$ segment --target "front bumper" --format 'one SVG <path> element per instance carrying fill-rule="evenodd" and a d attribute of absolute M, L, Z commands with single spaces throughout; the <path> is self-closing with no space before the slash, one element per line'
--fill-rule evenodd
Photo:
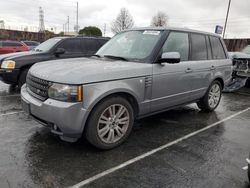
<path fill-rule="evenodd" d="M 47 127 L 50 128 L 52 133 L 59 135 L 62 139 L 66 141 L 73 142 L 80 138 L 82 134 L 84 126 L 84 122 L 86 121 L 86 115 L 88 111 L 82 107 L 82 103 L 72 103 L 57 101 L 52 99 L 48 99 L 44 102 L 37 99 L 30 95 L 27 91 L 26 84 L 21 88 L 21 97 L 23 110 L 30 115 L 36 120 Z"/>
<path fill-rule="evenodd" d="M 20 75 L 20 70 L 18 69 L 0 69 L 0 80 L 1 80 L 6 83 L 9 84 L 16 84 L 18 83 L 19 73 Z"/>

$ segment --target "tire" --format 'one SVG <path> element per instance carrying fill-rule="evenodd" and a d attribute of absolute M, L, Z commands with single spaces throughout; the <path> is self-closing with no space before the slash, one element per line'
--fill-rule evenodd
<path fill-rule="evenodd" d="M 85 132 L 85 136 L 89 143 L 98 148 L 106 150 L 111 149 L 120 145 L 127 139 L 131 132 L 134 121 L 134 112 L 132 107 L 130 103 L 125 99 L 121 97 L 117 96 L 118 97 L 111 97 L 104 100 L 100 103 L 93 109 L 89 118 L 87 122 Z M 116 117 L 117 113 L 120 117 Z M 115 113 L 112 112 L 115 111 Z"/>
<path fill-rule="evenodd" d="M 250 88 L 250 77 L 246 82 L 245 86 L 249 88 Z"/>
<path fill-rule="evenodd" d="M 205 95 L 198 103 L 197 101 L 197 106 L 203 111 L 207 112 L 211 112 L 215 110 L 218 106 L 220 102 L 222 94 L 222 88 L 221 84 L 218 80 L 214 80 L 216 81 L 213 81 Z M 210 100 L 210 95 L 212 95 L 213 99 Z M 218 93 L 212 91 L 217 91 L 218 88 Z M 210 103 L 211 102 L 213 103 Z"/>
<path fill-rule="evenodd" d="M 250 164 L 248 164 L 248 178 L 250 184 Z"/>
<path fill-rule="evenodd" d="M 25 69 L 21 72 L 18 82 L 18 88 L 21 89 L 21 88 L 26 82 L 27 72 L 28 74 L 29 69 Z"/>
<path fill-rule="evenodd" d="M 250 164 L 248 164 L 248 175 L 249 185 L 250 183 Z M 250 154 L 248 159 L 250 160 Z"/>

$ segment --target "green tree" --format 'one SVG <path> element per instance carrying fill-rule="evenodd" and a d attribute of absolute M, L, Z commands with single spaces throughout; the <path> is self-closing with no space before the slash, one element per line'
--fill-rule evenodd
<path fill-rule="evenodd" d="M 79 31 L 79 35 L 80 34 L 87 36 L 102 36 L 102 32 L 98 27 L 92 26 L 87 26 L 89 27 L 85 27 Z"/>

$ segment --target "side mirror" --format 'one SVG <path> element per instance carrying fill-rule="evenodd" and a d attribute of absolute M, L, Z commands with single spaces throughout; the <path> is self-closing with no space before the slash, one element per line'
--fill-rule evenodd
<path fill-rule="evenodd" d="M 158 62 L 161 63 L 169 63 L 173 64 L 178 63 L 181 61 L 180 54 L 179 52 L 165 52 L 165 54 L 164 52 Z"/>
<path fill-rule="evenodd" d="M 55 52 L 55 55 L 60 55 L 65 53 L 65 49 L 63 48 L 57 48 Z"/>

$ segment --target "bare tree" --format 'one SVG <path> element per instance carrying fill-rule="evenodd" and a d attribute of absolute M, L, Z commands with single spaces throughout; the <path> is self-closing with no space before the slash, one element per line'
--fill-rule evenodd
<path fill-rule="evenodd" d="M 154 15 L 151 22 L 151 26 L 156 27 L 166 27 L 168 24 L 168 16 L 163 12 L 159 11 L 155 16 Z"/>
<path fill-rule="evenodd" d="M 134 22 L 133 18 L 129 12 L 126 8 L 121 8 L 120 12 L 117 17 L 113 22 L 111 28 L 112 32 L 116 34 L 117 33 L 118 33 L 123 30 L 131 28 L 134 26 Z"/>

